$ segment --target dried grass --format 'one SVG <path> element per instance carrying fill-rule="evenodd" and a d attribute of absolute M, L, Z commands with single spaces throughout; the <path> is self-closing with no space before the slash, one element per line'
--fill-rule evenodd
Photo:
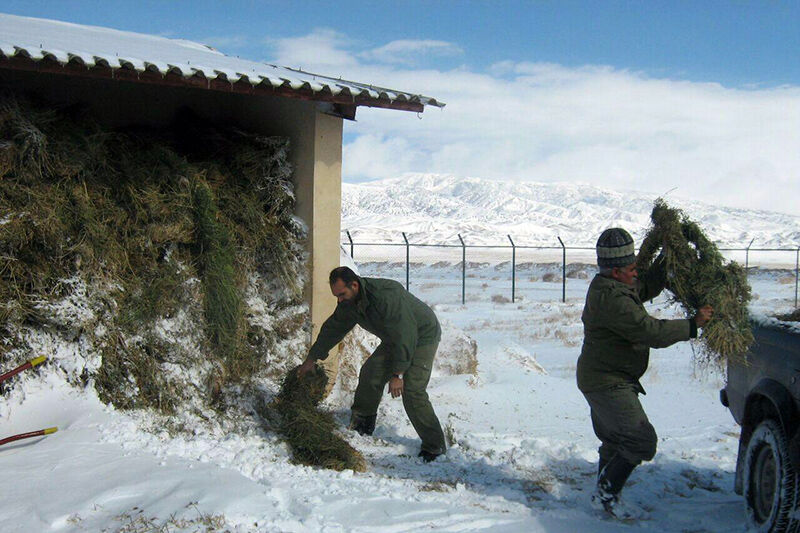
<path fill-rule="evenodd" d="M 337 434 L 335 420 L 330 412 L 319 410 L 318 405 L 324 396 L 327 383 L 327 377 L 323 369 L 317 365 L 314 370 L 301 379 L 297 378 L 297 367 L 289 372 L 285 378 L 280 392 L 269 408 L 278 420 L 277 426 L 278 432 L 282 434 L 292 449 L 294 462 L 310 466 L 318 466 L 339 471 L 350 469 L 357 472 L 366 472 L 366 463 L 362 454 L 356 450 Z"/>
<path fill-rule="evenodd" d="M 701 347 L 697 362 L 702 366 L 709 365 L 724 368 L 727 358 L 741 358 L 753 341 L 747 307 L 751 293 L 744 269 L 737 262 L 727 262 L 716 247 L 705 235 L 698 225 L 687 217 L 681 210 L 669 207 L 662 199 L 657 199 L 651 214 L 651 225 L 643 241 L 636 261 L 642 276 L 655 260 L 663 260 L 667 275 L 667 289 L 672 293 L 672 300 L 679 303 L 690 317 L 702 306 L 708 304 L 714 307 L 714 318 L 704 327 L 700 336 Z"/>
<path fill-rule="evenodd" d="M 799 308 L 789 313 L 780 315 L 776 315 L 776 318 L 783 321 L 800 322 L 800 308 Z"/>
<path fill-rule="evenodd" d="M 77 109 L 62 109 L 0 94 L 0 311 L 0 335 L 7 339 L 0 354 L 3 359 L 8 346 L 19 345 L 21 328 L 65 328 L 58 320 L 46 314 L 47 304 L 68 298 L 63 280 L 84 279 L 97 322 L 69 335 L 85 335 L 104 358 L 94 381 L 102 399 L 123 408 L 151 407 L 169 413 L 181 402 L 185 391 L 162 368 L 176 349 L 153 334 L 158 320 L 175 316 L 179 309 L 189 310 L 207 332 L 205 360 L 223 380 L 222 386 L 247 380 L 262 367 L 266 334 L 259 335 L 260 342 L 250 342 L 251 330 L 242 317 L 242 293 L 246 281 L 256 274 L 278 288 L 269 297 L 280 306 L 300 303 L 304 277 L 303 232 L 292 217 L 294 203 L 287 139 L 259 136 L 209 124 L 185 113 L 169 128 L 160 130 L 130 129 L 123 131 L 105 131 Z M 203 283 L 200 291 L 190 283 L 199 278 Z M 96 337 L 92 331 L 100 325 L 105 334 Z"/>

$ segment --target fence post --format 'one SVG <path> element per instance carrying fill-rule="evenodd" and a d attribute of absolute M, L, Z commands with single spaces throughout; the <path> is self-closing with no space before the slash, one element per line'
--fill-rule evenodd
<path fill-rule="evenodd" d="M 460 234 L 457 234 L 462 246 L 462 305 L 465 305 L 465 289 L 466 267 L 466 262 L 465 258 L 466 254 L 466 246 L 464 241 Z"/>
<path fill-rule="evenodd" d="M 753 238 L 748 245 L 746 249 L 746 262 L 745 269 L 747 275 L 749 268 L 749 250 L 755 239 Z"/>
<path fill-rule="evenodd" d="M 562 303 L 565 303 L 566 299 L 565 293 L 566 281 L 566 249 L 564 244 L 560 237 L 561 236 L 557 236 L 559 242 L 562 248 Z"/>
<path fill-rule="evenodd" d="M 409 275 L 410 265 L 409 242 L 405 233 L 406 232 L 401 232 L 406 245 L 406 290 L 409 291 Z"/>
<path fill-rule="evenodd" d="M 798 307 L 798 281 L 800 278 L 800 246 L 797 247 L 796 254 L 796 272 L 795 289 L 794 308 L 797 309 Z"/>
<path fill-rule="evenodd" d="M 512 248 L 512 298 L 511 300 L 513 304 L 515 301 L 515 268 L 516 246 L 509 233 L 507 236 L 511 244 Z"/>
<path fill-rule="evenodd" d="M 346 232 L 350 245 L 350 249 L 351 259 L 354 259 L 354 246 L 352 238 L 350 233 L 347 229 Z"/>

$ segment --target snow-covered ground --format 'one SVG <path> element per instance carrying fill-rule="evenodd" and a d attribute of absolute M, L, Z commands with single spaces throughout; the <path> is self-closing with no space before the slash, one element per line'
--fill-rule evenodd
<path fill-rule="evenodd" d="M 467 306 L 461 306 L 459 282 L 443 280 L 434 270 L 411 289 L 432 305 L 448 327 L 462 330 L 478 343 L 478 369 L 476 375 L 434 375 L 428 393 L 453 443 L 446 456 L 429 465 L 416 458 L 419 443 L 398 401 L 387 397 L 381 406 L 376 434 L 366 438 L 344 430 L 345 437 L 368 458 L 369 469 L 364 474 L 341 473 L 291 465 L 287 447 L 253 421 L 237 433 L 199 427 L 194 435 L 171 435 L 145 413 L 123 413 L 100 403 L 93 389 L 71 386 L 53 365 L 15 377 L 0 407 L 0 436 L 57 425 L 57 434 L 0 446 L 0 469 L 4 477 L 0 522 L 3 532 L 288 531 L 497 531 L 745 531 L 743 503 L 732 490 L 739 429 L 717 397 L 724 380 L 719 374 L 694 371 L 691 346 L 688 342 L 654 352 L 643 384 L 649 393 L 641 399 L 660 437 L 657 457 L 635 471 L 623 495 L 647 510 L 649 518 L 630 525 L 609 520 L 590 509 L 589 496 L 595 480 L 597 452 L 586 405 L 575 385 L 574 371 L 582 337 L 580 315 L 588 279 L 569 279 L 566 304 L 559 301 L 560 284 L 537 282 L 513 304 L 497 297 L 492 302 L 494 268 L 478 269 L 467 291 Z M 783 274 L 774 270 L 751 278 L 756 295 L 754 311 L 783 313 L 791 308 L 793 295 L 778 281 Z M 333 394 L 327 405 L 345 426 L 349 396 Z M 661 297 L 649 306 L 652 313 L 665 318 L 680 314 Z M 361 274 L 393 275 L 394 266 L 374 265 Z"/>

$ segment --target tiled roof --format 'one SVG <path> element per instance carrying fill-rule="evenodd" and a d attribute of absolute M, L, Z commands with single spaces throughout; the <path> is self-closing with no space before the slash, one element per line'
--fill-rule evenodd
<path fill-rule="evenodd" d="M 379 107 L 421 112 L 425 106 L 444 107 L 442 103 L 433 98 L 315 74 L 295 69 L 231 57 L 205 45 L 189 41 L 50 20 L 0 14 L 0 67 L 53 72 L 83 76 L 101 77 L 149 83 L 192 86 L 214 90 L 260 94 L 269 94 L 355 106 Z"/>

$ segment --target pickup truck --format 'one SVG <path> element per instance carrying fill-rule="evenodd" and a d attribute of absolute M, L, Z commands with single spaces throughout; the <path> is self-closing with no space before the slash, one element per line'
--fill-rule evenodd
<path fill-rule="evenodd" d="M 748 523 L 753 530 L 774 532 L 800 531 L 800 412 L 800 323 L 763 317 L 751 319 L 755 341 L 743 358 L 728 360 L 727 384 L 720 392 L 720 399 L 723 405 L 729 408 L 735 420 L 741 427 L 735 481 L 735 492 L 744 496 Z"/>

